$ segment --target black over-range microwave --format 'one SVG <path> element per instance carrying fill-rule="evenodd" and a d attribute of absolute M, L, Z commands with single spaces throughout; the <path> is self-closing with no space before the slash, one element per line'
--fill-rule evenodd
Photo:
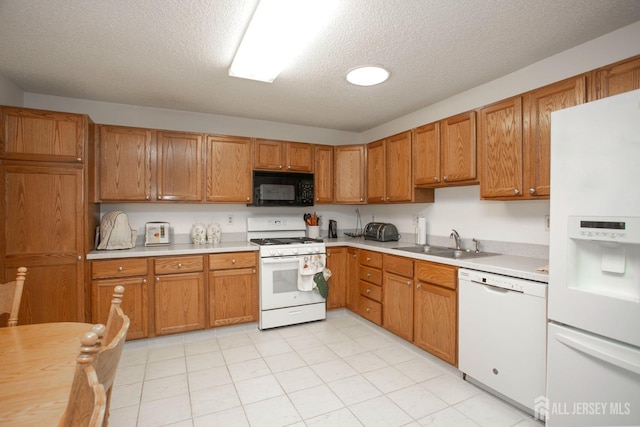
<path fill-rule="evenodd" d="M 272 172 L 262 171 L 253 171 L 253 203 L 247 206 L 313 206 L 314 202 L 314 174 L 308 173 Z"/>

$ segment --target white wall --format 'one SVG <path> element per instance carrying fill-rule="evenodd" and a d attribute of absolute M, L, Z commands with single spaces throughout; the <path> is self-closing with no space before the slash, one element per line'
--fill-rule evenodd
<path fill-rule="evenodd" d="M 267 137 L 279 139 L 339 145 L 360 142 L 368 142 L 524 92 L 640 53 L 640 21 L 629 26 L 485 84 L 360 134 L 254 120 L 65 98 L 29 93 L 24 95 L 25 107 L 87 113 L 97 122 L 145 127 Z M 413 232 L 413 217 L 423 215 L 427 218 L 429 235 L 448 236 L 452 227 L 456 228 L 463 237 L 544 245 L 549 244 L 549 233 L 544 228 L 544 215 L 549 213 L 549 201 L 526 201 L 508 202 L 479 200 L 479 186 L 440 189 L 436 190 L 434 204 L 371 205 L 365 206 L 317 206 L 311 209 L 297 208 L 282 209 L 272 208 L 253 208 L 242 205 L 196 205 L 184 204 L 166 205 L 152 204 L 101 205 L 103 212 L 119 209 L 128 212 L 132 226 L 141 229 L 147 221 L 159 220 L 171 222 L 177 233 L 188 233 L 194 222 L 220 222 L 225 233 L 246 231 L 246 216 L 269 213 L 303 213 L 313 209 L 325 219 L 324 231 L 328 219 L 337 219 L 340 231 L 356 227 L 355 208 L 359 209 L 364 224 L 372 220 L 394 222 L 401 232 L 409 233 Z M 234 214 L 234 224 L 226 224 L 228 214 Z"/>
<path fill-rule="evenodd" d="M 5 76 L 0 75 L 0 105 L 19 106 L 23 106 L 24 93 L 20 88 L 10 81 L 4 77 Z"/>

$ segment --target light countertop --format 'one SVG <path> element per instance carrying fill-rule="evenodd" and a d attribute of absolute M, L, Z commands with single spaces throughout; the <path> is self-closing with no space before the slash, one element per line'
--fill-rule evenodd
<path fill-rule="evenodd" d="M 412 245 L 398 242 L 376 242 L 360 238 L 341 237 L 334 239 L 324 238 L 327 247 L 349 246 L 364 249 L 368 249 L 394 255 L 458 266 L 459 267 L 499 274 L 546 283 L 548 283 L 548 273 L 536 270 L 548 266 L 548 260 L 544 259 L 507 255 L 488 256 L 479 258 L 462 260 L 452 259 L 425 254 L 412 253 L 392 248 Z M 188 255 L 246 251 L 257 251 L 260 246 L 246 241 L 224 241 L 214 245 L 196 245 L 189 243 L 185 243 L 157 246 L 137 246 L 131 249 L 117 250 L 96 250 L 89 253 L 86 259 L 93 260 L 158 256 Z"/>

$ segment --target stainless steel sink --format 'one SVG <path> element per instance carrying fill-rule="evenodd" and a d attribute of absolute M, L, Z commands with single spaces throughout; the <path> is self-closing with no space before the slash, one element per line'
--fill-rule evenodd
<path fill-rule="evenodd" d="M 482 257 L 500 255 L 496 253 L 482 252 L 477 252 L 469 250 L 459 250 L 451 248 L 438 246 L 429 246 L 415 245 L 417 246 L 399 247 L 395 247 L 394 249 L 415 253 L 420 253 L 452 259 L 470 259 Z"/>

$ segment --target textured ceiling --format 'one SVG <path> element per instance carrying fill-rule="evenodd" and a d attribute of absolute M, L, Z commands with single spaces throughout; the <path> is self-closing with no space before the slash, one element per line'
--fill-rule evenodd
<path fill-rule="evenodd" d="M 381 124 L 640 20 L 640 0 L 342 0 L 336 16 L 309 48 L 271 84 L 228 77 L 228 68 L 257 2 L 252 0 L 0 0 L 0 73 L 26 92 L 242 117 L 360 132 Z M 380 64 L 391 70 L 391 79 L 379 86 L 365 88 L 348 85 L 344 77 L 348 70 L 362 64 Z"/>

